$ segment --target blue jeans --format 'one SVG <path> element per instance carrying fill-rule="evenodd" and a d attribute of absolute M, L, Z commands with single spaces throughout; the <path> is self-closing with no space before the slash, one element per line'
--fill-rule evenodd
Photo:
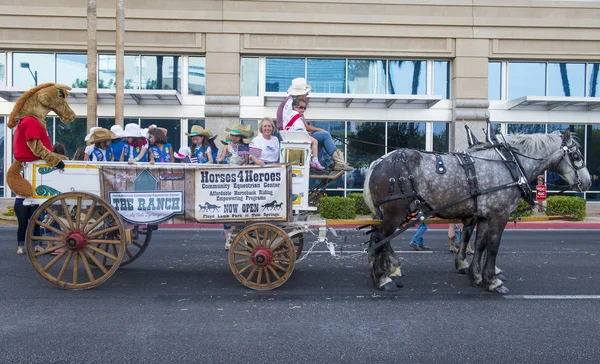
<path fill-rule="evenodd" d="M 337 149 L 335 145 L 329 132 L 313 132 L 312 135 L 318 142 L 319 147 L 318 150 L 318 157 L 321 164 L 326 167 L 333 163 L 331 157 Z"/>
<path fill-rule="evenodd" d="M 417 231 L 411 241 L 411 244 L 414 244 L 418 246 L 422 246 L 424 245 L 424 241 L 423 237 L 425 233 L 428 229 L 428 224 L 423 223 L 421 224 L 420 224 L 417 230 Z"/>

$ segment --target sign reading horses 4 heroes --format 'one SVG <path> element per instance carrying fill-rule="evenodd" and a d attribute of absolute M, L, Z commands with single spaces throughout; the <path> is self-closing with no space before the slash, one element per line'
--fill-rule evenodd
<path fill-rule="evenodd" d="M 197 211 L 196 216 L 197 221 L 224 220 L 286 220 L 288 203 L 287 184 L 287 173 L 286 166 L 267 166 L 260 168 L 219 168 L 198 170 L 196 176 L 196 184 L 195 195 Z"/>

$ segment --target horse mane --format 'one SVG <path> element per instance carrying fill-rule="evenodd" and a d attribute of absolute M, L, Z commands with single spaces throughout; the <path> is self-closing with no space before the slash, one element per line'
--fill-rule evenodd
<path fill-rule="evenodd" d="M 21 111 L 24 105 L 29 99 L 32 95 L 45 88 L 50 87 L 55 85 L 55 83 L 44 83 L 28 90 L 21 95 L 17 100 L 9 117 L 7 124 L 8 128 L 12 129 L 18 124 L 17 119 L 16 121 L 17 116 Z"/>
<path fill-rule="evenodd" d="M 547 134 L 509 134 L 506 138 L 507 143 L 524 153 L 549 155 L 556 151 L 556 143 L 561 144 L 562 142 L 562 132 L 557 130 Z M 570 136 L 579 148 L 580 144 L 578 138 L 574 135 Z M 553 143 L 548 143 L 552 141 Z"/>

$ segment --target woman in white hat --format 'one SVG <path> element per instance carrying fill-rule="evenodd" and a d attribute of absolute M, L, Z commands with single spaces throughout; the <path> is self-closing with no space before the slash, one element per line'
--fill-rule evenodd
<path fill-rule="evenodd" d="M 113 139 L 110 146 L 112 153 L 114 157 L 114 161 L 120 161 L 120 158 L 123 153 L 123 149 L 127 143 L 126 139 L 121 137 L 121 135 L 123 132 L 123 128 L 119 125 L 113 125 L 109 130 L 115 134 L 115 139 Z"/>
<path fill-rule="evenodd" d="M 124 146 L 120 161 L 127 161 L 130 165 L 139 162 L 148 162 L 148 148 L 149 146 L 145 134 L 137 123 L 131 123 L 126 125 L 121 137 L 126 138 L 128 143 Z"/>

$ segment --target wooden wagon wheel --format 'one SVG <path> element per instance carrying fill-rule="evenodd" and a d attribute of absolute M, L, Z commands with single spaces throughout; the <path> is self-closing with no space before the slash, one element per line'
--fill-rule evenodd
<path fill-rule="evenodd" d="M 294 268 L 296 258 L 294 245 L 283 229 L 271 224 L 261 223 L 247 226 L 236 235 L 229 251 L 229 264 L 236 278 L 247 287 L 257 290 L 270 290 L 281 286 L 290 276 Z"/>
<path fill-rule="evenodd" d="M 303 250 L 304 237 L 304 233 L 302 232 L 296 232 L 289 235 L 289 236 L 295 248 L 295 252 L 296 258 L 297 260 L 299 258 Z"/>
<path fill-rule="evenodd" d="M 100 284 L 110 277 L 117 269 L 125 253 L 126 237 L 126 232 L 119 216 L 112 206 L 93 194 L 78 192 L 61 194 L 49 199 L 40 206 L 33 215 L 28 226 L 26 240 L 28 255 L 36 270 L 48 281 L 62 288 L 75 290 L 92 288 Z M 41 252 L 34 252 L 34 242 L 47 241 L 58 244 Z M 33 234 L 36 225 L 54 233 L 55 236 L 37 236 Z M 39 220 L 40 215 L 45 212 L 54 223 L 48 223 Z M 110 268 L 100 262 L 95 254 L 110 263 Z M 111 246 L 107 251 L 99 249 L 99 245 Z M 100 269 L 92 270 L 91 262 Z M 60 251 L 58 255 L 54 256 L 50 253 Z M 102 215 L 98 216 L 94 213 L 101 211 Z"/>
<path fill-rule="evenodd" d="M 157 225 L 148 225 L 145 227 L 140 227 L 139 225 L 135 225 L 131 232 L 131 239 L 127 245 L 126 243 L 125 253 L 123 259 L 120 263 L 120 267 L 123 267 L 138 259 L 145 251 L 150 243 L 153 231 L 157 229 Z M 98 253 L 94 252 L 91 254 L 95 255 L 99 262 L 103 264 L 105 268 L 110 269 L 112 266 L 112 261 L 107 260 L 105 256 L 100 256 Z M 108 244 L 95 244 L 97 248 L 108 253 L 112 249 L 112 245 Z M 103 237 L 111 239 L 117 239 L 121 237 L 117 231 L 113 233 L 108 233 Z M 90 263 L 95 265 L 94 261 L 90 261 Z"/>

